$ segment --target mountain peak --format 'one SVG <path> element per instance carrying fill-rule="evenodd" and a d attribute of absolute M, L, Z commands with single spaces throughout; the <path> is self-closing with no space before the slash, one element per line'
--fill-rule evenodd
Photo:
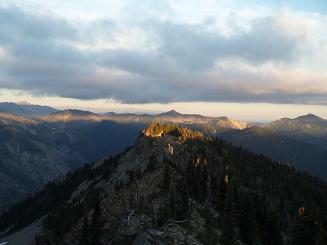
<path fill-rule="evenodd" d="M 318 116 L 314 114 L 310 113 L 302 116 L 300 116 L 294 119 L 305 120 L 321 120 L 323 119 Z"/>
<path fill-rule="evenodd" d="M 113 112 L 115 111 L 111 111 L 106 113 L 103 115 L 108 116 L 114 116 L 118 114 L 119 113 Z"/>
<path fill-rule="evenodd" d="M 159 115 L 163 116 L 172 117 L 180 116 L 184 115 L 180 113 L 173 109 L 172 110 L 162 113 Z"/>
<path fill-rule="evenodd" d="M 17 105 L 30 106 L 34 105 L 26 101 L 21 101 L 16 103 Z"/>
<path fill-rule="evenodd" d="M 176 125 L 171 123 L 167 123 L 153 122 L 148 128 L 143 131 L 143 135 L 154 138 L 166 136 L 165 135 L 177 136 L 180 137 L 180 135 L 183 139 L 198 138 L 204 138 L 204 136 L 201 132 L 189 129 L 189 128 L 178 126 Z"/>

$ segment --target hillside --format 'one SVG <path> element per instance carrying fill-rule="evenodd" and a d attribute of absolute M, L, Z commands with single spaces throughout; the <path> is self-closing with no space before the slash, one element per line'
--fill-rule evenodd
<path fill-rule="evenodd" d="M 132 124 L 134 125 L 127 124 L 121 125 L 112 121 L 106 121 L 100 122 L 76 121 L 64 123 L 50 123 L 38 120 L 15 115 L 4 112 L 0 112 L 0 209 L 0 213 L 11 204 L 30 195 L 44 186 L 47 182 L 65 174 L 69 171 L 77 168 L 87 162 L 99 159 L 122 150 L 133 143 L 139 131 L 144 125 Z"/>
<path fill-rule="evenodd" d="M 42 232 L 38 233 L 35 237 L 36 244 L 181 244 L 290 244 L 326 244 L 327 185 L 306 173 L 297 171 L 294 168 L 252 153 L 215 138 L 205 136 L 201 133 L 173 125 L 154 123 L 139 136 L 134 146 L 119 154 L 84 167 L 69 174 L 65 178 L 52 182 L 32 197 L 16 205 L 0 218 L 0 230 L 12 233 L 44 217 Z M 0 242 L 6 242 L 5 237 Z"/>
<path fill-rule="evenodd" d="M 308 115 L 301 116 L 293 119 L 287 118 L 283 118 L 275 121 L 268 125 L 268 127 L 278 132 L 291 133 L 296 134 L 309 135 L 319 137 L 326 136 L 327 134 L 327 120 L 324 119 L 317 116 L 313 114 L 306 114 Z"/>
<path fill-rule="evenodd" d="M 289 164 L 299 169 L 305 170 L 326 180 L 327 178 L 327 151 L 326 147 L 312 143 L 310 138 L 304 138 L 298 139 L 295 134 L 291 135 L 285 133 L 277 132 L 267 127 L 253 127 L 242 130 L 229 130 L 218 134 L 224 139 L 233 142 L 234 145 L 239 145 L 256 153 L 263 154 L 272 158 Z"/>
<path fill-rule="evenodd" d="M 319 117 L 313 114 L 307 114 L 293 119 L 287 118 L 283 118 L 275 121 L 265 126 L 270 129 L 279 134 L 281 134 L 299 141 L 316 145 L 326 149 L 327 141 L 327 120 Z"/>
<path fill-rule="evenodd" d="M 81 143 L 77 139 L 64 132 L 45 125 L 41 125 L 36 121 L 22 117 L 6 113 L 1 113 L 0 118 L 0 200 L 0 212 L 10 204 L 42 188 L 48 181 L 65 174 L 70 170 L 80 166 L 82 162 L 87 160 L 84 157 L 71 149 Z"/>

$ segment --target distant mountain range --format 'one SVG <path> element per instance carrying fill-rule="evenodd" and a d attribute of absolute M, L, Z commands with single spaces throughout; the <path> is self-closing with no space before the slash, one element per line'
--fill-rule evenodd
<path fill-rule="evenodd" d="M 26 105 L 12 105 L 14 103 L 1 103 L 12 107 L 7 107 L 7 112 L 0 112 L 0 167 L 0 200 L 7 200 L 0 203 L 0 211 L 10 204 L 42 187 L 46 182 L 64 174 L 68 171 L 77 168 L 87 162 L 102 158 L 110 154 L 118 152 L 133 144 L 141 131 L 154 121 L 167 122 L 189 127 L 224 139 L 257 153 L 263 154 L 272 158 L 308 171 L 327 180 L 327 127 L 326 120 L 311 114 L 292 119 L 283 118 L 268 124 L 252 124 L 223 117 L 209 117 L 193 114 L 182 114 L 173 110 L 156 115 L 109 112 L 105 114 L 99 114 L 87 111 L 75 110 L 58 110 L 49 107 Z M 26 116 L 22 116 L 23 107 L 33 108 L 34 112 Z"/>
<path fill-rule="evenodd" d="M 111 112 L 104 114 L 98 114 L 86 111 L 76 110 L 62 110 L 49 115 L 41 116 L 40 119 L 44 121 L 51 122 L 60 122 L 83 121 L 103 121 L 110 120 L 122 123 L 135 122 L 148 124 L 155 120 L 165 122 L 169 122 L 181 124 L 202 125 L 206 125 L 212 127 L 217 130 L 233 128 L 236 129 L 245 129 L 248 125 L 247 123 L 227 118 L 228 117 L 208 117 L 200 115 L 192 114 L 183 114 L 179 113 L 174 110 L 159 114 L 155 115 L 143 114 L 133 114 L 129 113 L 123 114 Z"/>

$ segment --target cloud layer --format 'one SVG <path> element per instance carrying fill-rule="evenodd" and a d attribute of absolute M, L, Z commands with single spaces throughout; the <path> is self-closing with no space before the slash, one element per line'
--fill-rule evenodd
<path fill-rule="evenodd" d="M 0 6 L 0 88 L 24 90 L 37 95 L 55 95 L 68 98 L 91 99 L 107 98 L 127 103 L 135 103 L 196 101 L 261 102 L 288 103 L 327 104 L 327 70 L 320 64 L 324 62 L 321 53 L 327 51 L 327 37 L 317 33 L 322 27 L 327 25 L 327 17 L 316 13 L 297 12 L 288 10 L 281 13 L 268 12 L 258 16 L 252 13 L 229 14 L 223 17 L 215 16 L 203 16 L 192 21 L 177 17 L 178 8 L 166 4 L 160 1 L 154 6 L 147 1 L 140 1 L 137 8 L 128 1 L 121 9 L 120 17 L 100 16 L 89 20 L 73 19 L 46 11 L 34 11 L 16 6 Z M 164 14 L 159 14 L 159 9 L 165 9 Z M 145 10 L 149 3 L 152 9 Z"/>

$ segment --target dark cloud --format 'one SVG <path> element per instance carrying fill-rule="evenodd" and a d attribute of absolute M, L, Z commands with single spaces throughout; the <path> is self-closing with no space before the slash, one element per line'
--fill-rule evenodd
<path fill-rule="evenodd" d="M 309 103 L 314 102 L 327 103 L 324 93 L 289 92 L 282 90 L 268 88 L 267 84 L 273 84 L 280 79 L 272 73 L 272 77 L 235 66 L 229 70 L 216 64 L 225 60 L 232 59 L 254 66 L 269 63 L 289 63 L 296 59 L 298 50 L 305 41 L 304 37 L 279 25 L 274 18 L 262 18 L 255 20 L 247 31 L 237 30 L 228 37 L 210 28 L 208 21 L 198 25 L 181 23 L 164 20 L 152 19 L 128 24 L 149 36 L 156 48 L 108 48 L 104 49 L 94 48 L 98 41 L 117 41 L 114 33 L 122 29 L 129 30 L 129 26 L 109 19 L 100 19 L 84 25 L 77 25 L 58 17 L 25 12 L 15 7 L 10 8 L 0 8 L 0 88 L 25 90 L 38 95 L 58 95 L 64 97 L 86 99 L 111 98 L 127 103 L 171 102 L 184 101 L 224 101 L 290 103 Z M 264 93 L 253 92 L 257 89 L 263 89 Z"/>
<path fill-rule="evenodd" d="M 227 37 L 218 32 L 209 30 L 206 22 L 200 25 L 178 24 L 168 21 L 164 22 L 151 20 L 148 24 L 152 29 L 159 36 L 161 52 L 175 59 L 181 66 L 192 69 L 203 69 L 212 67 L 214 63 L 217 59 L 232 58 L 240 58 L 252 63 L 273 62 L 287 62 L 293 60 L 296 56 L 297 48 L 305 41 L 304 37 L 293 31 L 289 31 L 278 24 L 274 18 L 269 17 L 254 20 L 249 31 L 240 30 Z"/>
<path fill-rule="evenodd" d="M 17 7 L 3 8 L 0 7 L 0 28 L 1 32 L 0 39 L 0 43 L 9 45 L 13 42 L 23 42 L 27 40 L 40 40 L 59 39 L 68 40 L 76 38 L 76 30 L 70 23 L 63 19 L 58 18 L 47 15 L 40 15 L 26 13 L 18 8 Z"/>

